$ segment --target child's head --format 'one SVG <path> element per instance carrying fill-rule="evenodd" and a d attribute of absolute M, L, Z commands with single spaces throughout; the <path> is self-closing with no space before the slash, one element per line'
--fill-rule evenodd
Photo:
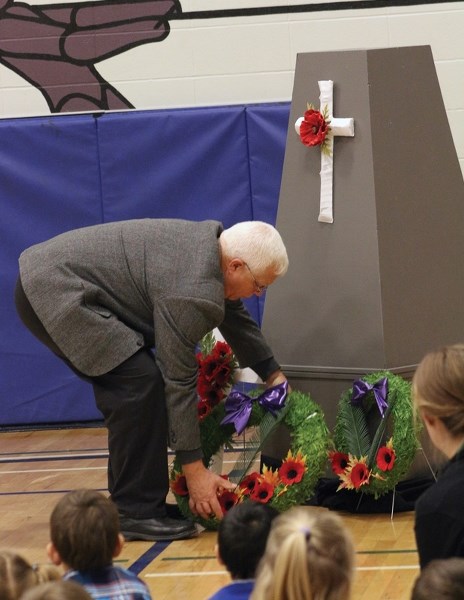
<path fill-rule="evenodd" d="M 294 507 L 276 517 L 272 525 L 264 555 L 258 568 L 254 590 L 251 596 L 252 600 L 268 600 L 272 599 L 287 600 L 291 598 L 318 598 L 318 600 L 347 600 L 350 595 L 351 585 L 354 569 L 354 549 L 352 541 L 339 515 L 307 507 Z"/>
<path fill-rule="evenodd" d="M 267 505 L 250 501 L 246 501 L 236 505 L 226 513 L 219 526 L 217 551 L 219 559 L 226 567 L 233 579 L 249 579 L 254 578 L 257 565 L 264 552 L 272 521 L 278 514 L 277 510 Z"/>
<path fill-rule="evenodd" d="M 464 344 L 457 344 L 442 348 L 437 351 L 428 353 L 421 361 L 417 368 L 413 378 L 413 395 L 415 407 L 422 416 L 427 415 L 440 419 L 452 437 L 461 437 L 464 433 Z"/>
<path fill-rule="evenodd" d="M 124 541 L 120 531 L 118 511 L 114 503 L 99 492 L 85 489 L 70 491 L 59 501 L 52 512 L 50 519 L 50 535 L 51 541 L 48 546 L 48 555 L 56 565 L 63 563 L 65 567 L 80 571 L 87 571 L 103 568 L 112 564 L 112 559 L 120 553 Z"/>
<path fill-rule="evenodd" d="M 21 600 L 92 600 L 92 596 L 87 591 L 84 587 L 73 581 L 62 580 L 41 584 L 26 592 L 21 598 Z"/>
<path fill-rule="evenodd" d="M 412 593 L 411 600 L 459 600 L 464 598 L 464 558 L 449 558 L 447 559 L 433 560 L 422 570 L 414 585 Z"/>
<path fill-rule="evenodd" d="M 3 600 L 17 600 L 27 590 L 43 582 L 60 579 L 61 575 L 58 569 L 50 565 L 42 565 L 38 566 L 32 565 L 20 555 L 10 551 L 0 551 L 0 598 Z"/>

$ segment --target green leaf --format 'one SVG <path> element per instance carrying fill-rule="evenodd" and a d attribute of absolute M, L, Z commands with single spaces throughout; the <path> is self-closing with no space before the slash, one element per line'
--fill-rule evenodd
<path fill-rule="evenodd" d="M 202 339 L 200 343 L 200 350 L 203 357 L 205 357 L 209 355 L 212 351 L 215 345 L 216 341 L 216 340 L 212 331 L 208 333 L 202 338 Z"/>
<path fill-rule="evenodd" d="M 370 440 L 365 412 L 361 406 L 353 406 L 348 396 L 340 402 L 338 419 L 341 433 L 346 442 L 347 451 L 352 454 L 358 457 L 365 456 L 368 454 L 370 446 Z"/>
<path fill-rule="evenodd" d="M 392 392 L 389 396 L 388 401 L 388 407 L 380 421 L 373 439 L 369 453 L 367 462 L 369 469 L 372 469 L 379 448 L 387 425 L 388 419 L 392 410 L 394 402 L 396 398 L 396 392 Z"/>

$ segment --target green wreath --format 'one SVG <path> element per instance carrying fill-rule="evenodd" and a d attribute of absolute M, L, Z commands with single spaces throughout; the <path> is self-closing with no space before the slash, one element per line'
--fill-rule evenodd
<path fill-rule="evenodd" d="M 313 495 L 316 484 L 325 469 L 330 440 L 323 412 L 319 406 L 307 395 L 294 390 L 287 395 L 286 402 L 279 419 L 290 431 L 291 447 L 280 468 L 274 471 L 264 466 L 262 473 L 245 473 L 237 485 L 236 492 L 226 492 L 218 499 L 225 513 L 236 503 L 248 500 L 268 503 L 281 512 L 297 504 L 302 504 Z M 223 446 L 231 448 L 235 430 L 232 424 L 220 425 L 225 415 L 225 405 L 221 401 L 200 423 L 201 440 L 205 466 L 209 466 L 211 459 Z M 192 514 L 188 504 L 188 491 L 180 463 L 175 459 L 170 475 L 171 490 L 183 515 L 198 522 L 207 529 L 216 530 L 220 521 L 214 517 L 204 519 Z M 274 418 L 257 403 L 253 401 L 251 414 L 246 428 L 262 426 L 264 422 Z"/>
<path fill-rule="evenodd" d="M 340 398 L 333 437 L 334 449 L 328 453 L 332 469 L 338 476 L 341 482 L 337 490 L 348 489 L 373 495 L 377 498 L 393 489 L 408 471 L 419 446 L 417 421 L 414 416 L 411 394 L 411 383 L 402 378 L 387 371 L 381 371 L 364 377 L 357 382 L 364 386 L 364 396 L 354 404 L 356 382 L 351 389 L 344 392 Z M 387 392 L 383 398 L 376 399 L 381 384 L 385 384 Z"/>

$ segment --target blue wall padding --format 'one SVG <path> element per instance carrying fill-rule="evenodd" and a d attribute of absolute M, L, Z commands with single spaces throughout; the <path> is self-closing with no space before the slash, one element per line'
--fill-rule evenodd
<path fill-rule="evenodd" d="M 105 220 L 110 221 L 141 217 L 182 217 L 202 220 L 211 218 L 220 220 L 227 226 L 241 220 L 250 220 L 252 216 L 249 175 L 245 111 L 244 107 L 206 109 L 193 109 L 178 111 L 143 112 L 134 114 L 129 121 L 126 114 L 109 115 L 97 121 L 99 138 L 103 204 Z"/>
<path fill-rule="evenodd" d="M 14 309 L 13 295 L 17 272 L 17 258 L 24 248 L 65 231 L 98 223 L 137 218 L 175 217 L 195 220 L 214 219 L 222 221 L 226 227 L 243 220 L 261 220 L 275 224 L 289 112 L 289 103 L 278 104 L 147 111 L 132 111 L 95 116 L 91 114 L 0 120 L 0 327 L 0 426 L 54 423 L 70 423 L 100 420 L 101 416 L 94 403 L 91 386 L 80 380 L 30 334 L 20 322 Z M 247 300 L 247 306 L 256 320 L 261 323 L 263 299 L 254 298 Z"/>
<path fill-rule="evenodd" d="M 267 105 L 251 106 L 246 109 L 246 116 L 250 174 L 251 202 L 253 210 L 252 219 L 259 220 L 275 224 L 277 216 L 277 211 L 284 156 L 289 114 L 289 105 Z M 261 324 L 264 308 L 265 297 L 255 298 L 258 302 L 259 320 Z"/>

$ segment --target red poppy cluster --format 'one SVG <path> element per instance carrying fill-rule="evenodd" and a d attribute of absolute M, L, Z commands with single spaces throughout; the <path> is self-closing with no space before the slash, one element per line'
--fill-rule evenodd
<path fill-rule="evenodd" d="M 225 398 L 227 388 L 233 384 L 234 373 L 238 365 L 232 350 L 226 342 L 218 341 L 214 345 L 212 350 L 209 354 L 203 355 L 200 351 L 196 356 L 199 369 L 198 371 L 197 390 L 200 399 L 198 406 L 198 416 L 199 420 L 203 420 L 219 402 Z"/>
<path fill-rule="evenodd" d="M 368 484 L 371 478 L 384 479 L 378 471 L 383 472 L 391 471 L 394 466 L 396 455 L 393 445 L 393 438 L 390 438 L 386 445 L 379 448 L 376 457 L 376 462 L 377 472 L 374 468 L 369 468 L 366 456 L 359 458 L 352 455 L 336 451 L 329 452 L 329 457 L 333 472 L 338 475 L 341 481 L 337 491 L 341 489 L 358 489 L 362 486 Z"/>
<path fill-rule="evenodd" d="M 330 130 L 329 123 L 320 111 L 315 110 L 311 107 L 304 113 L 304 117 L 300 125 L 300 138 L 302 143 L 307 146 L 312 146 L 323 145 Z"/>
<path fill-rule="evenodd" d="M 299 451 L 294 457 L 290 450 L 279 468 L 275 471 L 264 466 L 262 473 L 253 472 L 245 476 L 234 491 L 224 490 L 218 498 L 221 507 L 224 514 L 235 505 L 247 499 L 257 502 L 264 503 L 270 502 L 272 498 L 284 494 L 290 485 L 300 483 L 307 470 L 306 457 Z M 173 493 L 182 496 L 188 496 L 188 491 L 185 476 L 179 472 L 175 472 L 170 484 Z M 223 475 L 224 479 L 228 477 Z"/>
<path fill-rule="evenodd" d="M 240 482 L 239 486 L 241 495 L 246 496 L 255 501 L 263 503 L 268 503 L 273 497 L 275 493 L 278 496 L 286 492 L 288 487 L 296 483 L 300 483 L 307 469 L 306 462 L 306 458 L 301 452 L 297 452 L 295 457 L 290 450 L 279 468 L 275 471 L 264 466 L 261 474 L 254 472 L 249 474 Z"/>

